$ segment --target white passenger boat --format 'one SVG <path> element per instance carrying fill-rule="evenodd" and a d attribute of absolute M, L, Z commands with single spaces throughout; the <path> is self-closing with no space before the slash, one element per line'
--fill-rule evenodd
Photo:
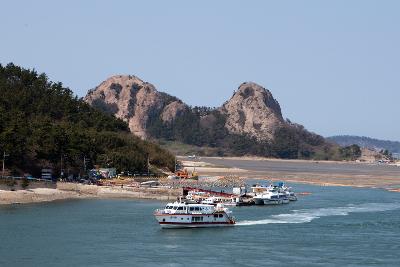
<path fill-rule="evenodd" d="M 283 182 L 279 182 L 278 185 L 275 185 L 271 184 L 268 186 L 256 185 L 252 187 L 252 195 L 254 196 L 253 200 L 254 200 L 256 205 L 260 205 L 267 204 L 263 202 L 265 202 L 271 198 L 271 197 L 275 199 L 269 203 L 276 204 L 286 204 L 290 202 L 288 201 L 294 201 L 298 200 L 296 195 L 293 191 L 291 187 L 287 187 Z M 274 192 L 280 194 L 278 195 L 279 201 L 275 200 L 276 196 L 273 195 L 275 194 L 269 194 L 269 192 Z"/>
<path fill-rule="evenodd" d="M 267 185 L 260 185 L 258 184 L 251 187 L 251 193 L 248 195 L 253 195 L 253 196 L 262 194 L 272 189 L 273 189 L 273 185 L 265 186 Z"/>
<path fill-rule="evenodd" d="M 231 226 L 235 225 L 235 220 L 231 213 L 231 211 L 222 204 L 217 204 L 217 206 L 205 204 L 189 204 L 182 202 L 175 202 L 173 203 L 168 203 L 164 209 L 156 210 L 154 214 L 156 219 L 162 228 L 189 228 L 206 227 L 227 226 Z"/>
<path fill-rule="evenodd" d="M 205 192 L 199 191 L 189 191 L 187 195 L 186 194 L 186 199 L 191 201 L 196 202 L 198 203 L 207 199 L 208 197 L 209 199 L 209 194 Z"/>
<path fill-rule="evenodd" d="M 214 206 L 221 203 L 222 204 L 225 206 L 236 206 L 236 205 L 239 200 L 240 199 L 229 197 L 217 197 L 213 196 L 201 201 L 201 204 L 205 204 L 214 205 Z"/>
<path fill-rule="evenodd" d="M 272 191 L 267 191 L 261 194 L 255 196 L 253 199 L 256 205 L 274 205 L 287 204 L 289 203 L 289 199 L 287 198 L 285 193 L 281 193 L 277 191 L 271 190 Z"/>
<path fill-rule="evenodd" d="M 290 201 L 297 201 L 297 197 L 295 193 L 293 191 L 287 190 L 289 191 L 283 191 L 286 193 L 287 197 Z"/>
<path fill-rule="evenodd" d="M 291 187 L 287 187 L 284 183 L 280 183 L 278 187 L 281 190 L 279 191 L 283 191 L 286 194 L 287 198 L 291 201 L 297 201 L 297 197 L 295 193 L 293 192 Z"/>

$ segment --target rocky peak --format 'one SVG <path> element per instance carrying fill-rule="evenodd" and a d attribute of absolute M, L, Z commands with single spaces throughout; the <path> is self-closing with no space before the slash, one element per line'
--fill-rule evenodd
<path fill-rule="evenodd" d="M 273 97 L 270 91 L 253 82 L 246 82 L 241 84 L 230 100 L 225 103 L 220 110 L 227 116 L 225 126 L 231 133 L 240 134 L 246 134 L 260 140 L 271 140 L 277 127 L 281 125 L 284 121 L 282 117 L 280 105 Z"/>
<path fill-rule="evenodd" d="M 127 122 L 132 133 L 143 138 L 147 138 L 147 130 L 154 121 L 161 121 L 168 124 L 175 120 L 178 116 L 189 110 L 188 106 L 178 99 L 167 94 L 157 91 L 153 85 L 142 80 L 135 76 L 127 75 L 117 75 L 111 77 L 103 82 L 98 86 L 88 92 L 85 101 L 91 105 L 111 114 Z M 279 104 L 273 97 L 270 91 L 255 83 L 247 82 L 240 85 L 238 89 L 229 101 L 228 101 L 218 110 L 226 117 L 225 128 L 231 133 L 248 135 L 259 140 L 269 140 L 273 139 L 274 131 L 284 122 Z M 213 125 L 211 115 L 206 118 L 201 118 L 202 124 Z"/>
<path fill-rule="evenodd" d="M 158 92 L 152 84 L 145 82 L 135 76 L 129 75 L 117 75 L 109 78 L 93 89 L 89 91 L 85 99 L 87 103 L 108 113 L 113 114 L 117 117 L 127 122 L 132 133 L 146 139 L 146 125 L 148 121 L 152 116 L 156 116 L 160 114 L 163 121 L 171 121 L 187 106 L 178 99 L 163 93 Z"/>

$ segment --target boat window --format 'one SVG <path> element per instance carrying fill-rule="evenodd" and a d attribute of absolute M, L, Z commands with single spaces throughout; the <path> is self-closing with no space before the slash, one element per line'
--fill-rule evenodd
<path fill-rule="evenodd" d="M 194 207 L 189 207 L 189 210 L 192 211 L 194 210 Z"/>
<path fill-rule="evenodd" d="M 218 214 L 214 214 L 214 217 L 217 218 L 218 218 Z"/>
<path fill-rule="evenodd" d="M 178 207 L 177 210 L 183 210 L 185 208 L 181 207 Z"/>
<path fill-rule="evenodd" d="M 222 218 L 223 216 L 223 214 L 219 214 L 219 217 Z"/>
<path fill-rule="evenodd" d="M 194 217 L 194 221 L 199 222 L 199 221 L 203 221 L 203 217 Z"/>
<path fill-rule="evenodd" d="M 192 221 L 196 222 L 203 221 L 203 217 L 192 217 Z"/>

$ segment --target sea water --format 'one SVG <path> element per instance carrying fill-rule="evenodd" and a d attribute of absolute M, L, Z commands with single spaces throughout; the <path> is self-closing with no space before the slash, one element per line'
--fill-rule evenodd
<path fill-rule="evenodd" d="M 160 229 L 152 214 L 154 209 L 162 207 L 165 203 L 154 201 L 122 200 L 76 200 L 24 205 L 4 206 L 0 208 L 0 266 L 400 266 L 400 194 L 377 189 L 365 189 L 345 187 L 326 187 L 292 184 L 297 192 L 311 192 L 311 195 L 299 196 L 299 200 L 288 205 L 239 207 L 231 208 L 238 223 L 235 227 L 191 229 Z"/>

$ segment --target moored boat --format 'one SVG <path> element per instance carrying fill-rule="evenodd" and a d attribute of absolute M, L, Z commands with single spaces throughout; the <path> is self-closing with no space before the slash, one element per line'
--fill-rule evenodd
<path fill-rule="evenodd" d="M 236 206 L 236 204 L 238 201 L 238 199 L 225 197 L 217 197 L 213 196 L 201 201 L 201 204 L 207 204 L 217 206 L 215 205 L 222 204 L 226 206 Z"/>
<path fill-rule="evenodd" d="M 281 191 L 285 193 L 287 197 L 290 201 L 297 201 L 297 197 L 295 193 L 293 192 L 291 187 L 287 187 L 282 181 L 281 183 L 279 183 L 278 187 L 280 190 Z"/>
<path fill-rule="evenodd" d="M 285 191 L 285 192 L 287 196 L 290 201 L 297 201 L 297 197 L 295 193 L 292 191 Z"/>
<path fill-rule="evenodd" d="M 164 209 L 159 209 L 154 212 L 154 216 L 162 228 L 191 228 L 206 227 L 229 226 L 235 225 L 235 220 L 231 213 L 231 211 L 222 204 L 217 204 L 216 206 L 207 204 L 190 204 L 182 202 L 176 202 L 172 203 L 168 203 Z"/>
<path fill-rule="evenodd" d="M 255 202 L 256 205 L 275 205 L 286 204 L 290 202 L 286 196 L 286 194 L 280 193 L 276 191 L 270 190 L 272 191 L 267 191 L 262 194 L 258 195 L 257 195 L 253 198 Z"/>

